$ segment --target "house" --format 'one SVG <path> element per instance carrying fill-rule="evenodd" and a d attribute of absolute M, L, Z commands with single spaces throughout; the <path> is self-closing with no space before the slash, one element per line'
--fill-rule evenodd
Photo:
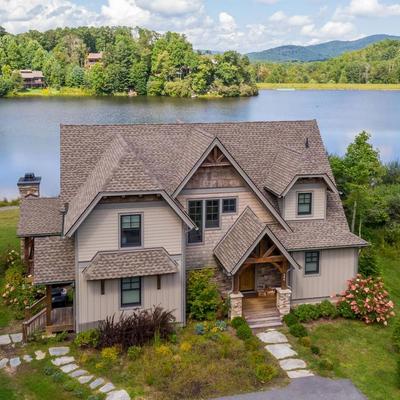
<path fill-rule="evenodd" d="M 86 61 L 85 66 L 89 68 L 98 63 L 102 61 L 103 53 L 104 52 L 100 52 L 96 53 L 89 53 L 86 59 Z"/>
<path fill-rule="evenodd" d="M 42 71 L 36 71 L 28 69 L 23 69 L 25 70 L 20 70 L 20 74 L 22 78 L 23 82 L 23 87 L 26 88 L 40 88 L 44 87 L 44 77 Z"/>
<path fill-rule="evenodd" d="M 187 270 L 208 266 L 215 268 L 216 280 L 222 294 L 230 297 L 231 317 L 244 315 L 255 328 L 272 321 L 277 322 L 295 304 L 320 301 L 340 292 L 357 272 L 359 249 L 368 243 L 350 232 L 316 121 L 220 123 L 195 123 L 118 125 L 61 125 L 61 188 L 59 197 L 51 198 L 29 196 L 22 200 L 18 234 L 24 241 L 26 255 L 33 254 L 33 278 L 35 283 L 47 285 L 48 301 L 48 325 L 54 323 L 56 310 L 51 310 L 51 291 L 53 286 L 71 284 L 75 293 L 70 328 L 80 331 L 96 326 L 106 317 L 158 305 L 173 312 L 178 322 L 185 323 L 186 313 L 185 290 Z"/>

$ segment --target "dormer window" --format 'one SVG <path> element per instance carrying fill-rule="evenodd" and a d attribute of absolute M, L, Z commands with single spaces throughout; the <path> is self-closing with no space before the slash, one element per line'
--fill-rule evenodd
<path fill-rule="evenodd" d="M 312 193 L 310 192 L 300 192 L 302 193 L 298 193 L 298 206 L 297 210 L 299 216 L 304 216 L 311 215 L 312 213 Z"/>

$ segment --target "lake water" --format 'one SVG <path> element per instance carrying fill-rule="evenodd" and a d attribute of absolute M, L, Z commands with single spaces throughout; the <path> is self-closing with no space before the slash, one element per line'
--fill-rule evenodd
<path fill-rule="evenodd" d="M 42 195 L 57 195 L 59 190 L 59 123 L 81 123 L 106 124 L 150 122 L 173 122 L 179 119 L 186 122 L 243 121 L 317 119 L 325 144 L 329 152 L 342 154 L 355 135 L 362 130 L 366 130 L 373 134 L 373 142 L 380 150 L 383 161 L 397 159 L 400 151 L 400 91 L 261 91 L 259 97 L 224 99 L 183 99 L 138 97 L 134 98 L 36 98 L 0 99 L 0 197 L 17 197 L 16 180 L 28 170 L 42 176 Z"/>

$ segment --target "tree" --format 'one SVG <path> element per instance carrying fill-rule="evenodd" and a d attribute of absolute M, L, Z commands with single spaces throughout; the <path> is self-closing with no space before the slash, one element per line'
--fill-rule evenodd
<path fill-rule="evenodd" d="M 0 37 L 5 36 L 7 33 L 4 27 L 0 26 Z"/>
<path fill-rule="evenodd" d="M 147 83 L 149 75 L 149 71 L 147 63 L 143 59 L 141 61 L 134 63 L 131 69 L 130 76 L 130 81 L 133 88 L 138 94 L 142 95 L 146 95 L 147 91 Z"/>
<path fill-rule="evenodd" d="M 99 63 L 97 63 L 87 72 L 86 81 L 90 89 L 96 94 L 105 94 L 110 92 L 109 88 L 107 85 L 106 75 L 103 66 Z"/>
<path fill-rule="evenodd" d="M 68 87 L 82 87 L 84 84 L 84 69 L 82 68 L 78 65 L 71 65 L 67 67 L 65 82 Z"/>

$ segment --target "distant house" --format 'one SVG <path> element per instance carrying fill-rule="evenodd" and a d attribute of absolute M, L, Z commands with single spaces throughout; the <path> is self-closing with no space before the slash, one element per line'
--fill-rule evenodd
<path fill-rule="evenodd" d="M 103 53 L 104 52 L 100 52 L 98 53 L 89 53 L 86 60 L 86 67 L 91 67 L 97 63 L 102 61 Z"/>
<path fill-rule="evenodd" d="M 24 88 L 39 88 L 44 87 L 44 77 L 42 71 L 36 71 L 28 69 L 24 69 L 19 71 L 22 78 Z"/>

